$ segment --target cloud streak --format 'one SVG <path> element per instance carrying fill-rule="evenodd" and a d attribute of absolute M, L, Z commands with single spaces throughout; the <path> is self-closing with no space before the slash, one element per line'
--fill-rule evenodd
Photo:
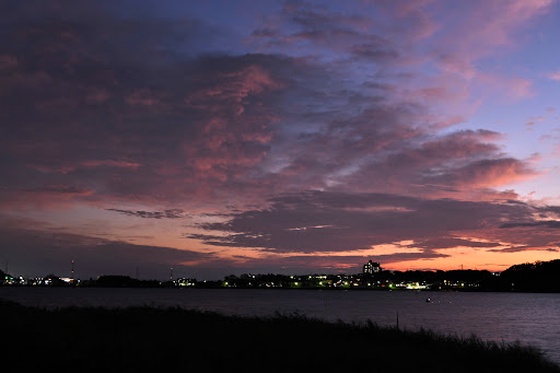
<path fill-rule="evenodd" d="M 154 219 L 179 219 L 184 217 L 184 212 L 178 209 L 161 211 L 135 211 L 115 209 L 106 209 L 109 211 L 113 211 L 129 216 L 133 216 L 141 218 Z"/>

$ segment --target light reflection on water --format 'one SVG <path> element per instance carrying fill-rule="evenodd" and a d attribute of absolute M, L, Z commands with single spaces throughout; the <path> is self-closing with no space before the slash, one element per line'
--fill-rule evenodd
<path fill-rule="evenodd" d="M 299 313 L 307 316 L 331 321 L 364 322 L 369 319 L 382 326 L 394 326 L 398 324 L 401 329 L 416 330 L 420 328 L 430 329 L 441 333 L 468 337 L 474 334 L 481 339 L 507 343 L 518 341 L 523 344 L 538 347 L 560 365 L 560 294 L 512 293 L 475 293 L 412 291 L 336 291 L 314 290 L 253 290 L 233 289 L 215 290 L 191 289 L 62 288 L 0 287 L 0 299 L 15 301 L 25 305 L 45 307 L 84 306 L 123 307 L 132 305 L 175 306 L 191 309 L 215 311 L 227 314 L 264 316 L 279 313 Z M 432 302 L 425 302 L 429 296 Z"/>

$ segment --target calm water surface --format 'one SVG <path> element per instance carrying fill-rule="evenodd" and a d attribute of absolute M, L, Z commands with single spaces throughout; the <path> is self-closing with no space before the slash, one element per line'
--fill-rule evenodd
<path fill-rule="evenodd" d="M 0 299 L 15 301 L 25 305 L 46 307 L 85 306 L 124 307 L 133 305 L 176 306 L 191 309 L 215 311 L 227 314 L 260 316 L 296 312 L 307 316 L 331 321 L 364 322 L 369 319 L 382 326 L 394 326 L 398 323 L 401 329 L 416 330 L 420 328 L 430 329 L 442 333 L 467 337 L 474 334 L 481 339 L 509 343 L 517 341 L 540 348 L 551 359 L 560 364 L 560 294 L 512 293 L 479 293 L 394 291 L 332 291 L 310 290 L 254 290 L 232 289 L 215 290 L 195 289 L 152 289 L 66 288 L 0 287 Z M 432 302 L 426 302 L 428 296 Z"/>

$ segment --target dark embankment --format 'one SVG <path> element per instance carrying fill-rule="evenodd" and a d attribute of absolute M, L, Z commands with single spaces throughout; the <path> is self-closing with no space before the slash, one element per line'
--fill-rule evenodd
<path fill-rule="evenodd" d="M 176 308 L 168 309 L 141 307 L 118 309 L 84 308 L 66 308 L 51 310 L 24 307 L 13 303 L 0 302 L 3 367 L 13 366 L 13 371 L 144 372 L 168 371 L 195 372 L 339 372 L 347 371 L 390 372 L 499 372 L 517 371 L 538 372 L 560 372 L 560 368 L 544 358 L 538 350 L 520 345 L 506 346 L 484 342 L 474 337 L 466 339 L 446 337 L 425 331 L 414 332 L 376 326 L 372 322 L 365 325 L 323 322 L 296 315 L 263 318 L 233 317 Z"/>

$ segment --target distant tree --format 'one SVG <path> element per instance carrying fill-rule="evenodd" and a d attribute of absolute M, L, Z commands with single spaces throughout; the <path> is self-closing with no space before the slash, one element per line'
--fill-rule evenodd
<path fill-rule="evenodd" d="M 133 279 L 129 276 L 117 275 L 103 275 L 98 278 L 95 282 L 94 286 L 105 287 L 138 287 L 141 285 L 141 281 L 137 279 Z"/>
<path fill-rule="evenodd" d="M 540 292 L 560 292 L 560 259 L 545 262 L 539 261 L 532 263 L 525 263 L 512 266 L 501 273 L 501 278 L 510 285 L 510 290 L 517 291 Z"/>

